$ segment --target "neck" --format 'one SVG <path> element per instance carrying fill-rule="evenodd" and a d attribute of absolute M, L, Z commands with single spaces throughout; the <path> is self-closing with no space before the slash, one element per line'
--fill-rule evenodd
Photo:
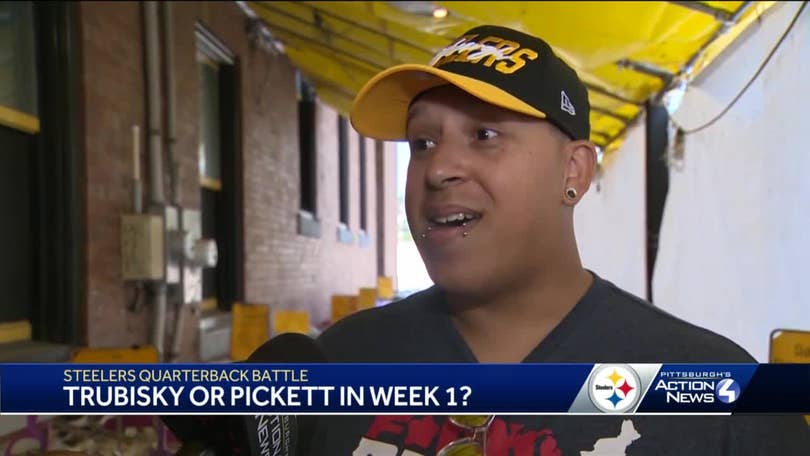
<path fill-rule="evenodd" d="M 593 276 L 583 268 L 576 250 L 573 256 L 559 258 L 552 263 L 540 266 L 525 277 L 520 278 L 520 284 L 513 283 L 485 296 L 475 296 L 447 293 L 447 301 L 453 314 L 453 322 L 480 362 L 520 362 L 560 322 L 585 294 L 593 281 Z"/>
<path fill-rule="evenodd" d="M 530 320 L 560 320 L 575 305 L 591 284 L 593 279 L 592 275 L 580 265 L 576 267 L 562 268 L 558 262 L 552 270 L 546 270 L 544 274 L 538 275 L 522 286 L 511 284 L 508 288 L 481 296 L 473 296 L 466 294 L 446 293 L 448 303 L 457 321 L 475 325 L 480 318 L 481 323 L 487 323 L 494 319 L 523 321 Z"/>

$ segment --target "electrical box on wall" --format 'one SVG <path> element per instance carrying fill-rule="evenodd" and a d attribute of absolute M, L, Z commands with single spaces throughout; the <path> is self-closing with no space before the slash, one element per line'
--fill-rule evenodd
<path fill-rule="evenodd" d="M 162 280 L 164 276 L 164 241 L 162 216 L 147 214 L 127 214 L 121 216 L 121 243 L 122 275 L 125 280 Z"/>
<path fill-rule="evenodd" d="M 202 302 L 203 288 L 203 268 L 216 267 L 218 254 L 215 240 L 202 238 L 202 216 L 199 210 L 170 206 L 166 206 L 165 215 L 168 247 L 167 251 L 166 274 L 166 282 L 170 285 L 178 287 L 177 291 L 182 302 L 188 304 Z"/>

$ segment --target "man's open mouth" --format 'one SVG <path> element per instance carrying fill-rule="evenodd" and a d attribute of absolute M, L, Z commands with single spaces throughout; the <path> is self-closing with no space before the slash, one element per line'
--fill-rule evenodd
<path fill-rule="evenodd" d="M 460 212 L 442 216 L 435 216 L 428 219 L 431 225 L 439 227 L 461 227 L 474 220 L 480 219 L 480 214 L 473 212 Z"/>

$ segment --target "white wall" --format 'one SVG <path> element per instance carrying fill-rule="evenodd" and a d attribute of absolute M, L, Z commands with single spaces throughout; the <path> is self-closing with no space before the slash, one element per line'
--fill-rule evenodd
<path fill-rule="evenodd" d="M 583 265 L 620 287 L 640 297 L 646 297 L 645 208 L 644 186 L 645 182 L 645 143 L 644 118 L 630 128 L 624 143 L 620 149 L 606 156 L 603 175 L 599 187 L 594 183 L 575 209 L 575 231 Z"/>
<path fill-rule="evenodd" d="M 653 284 L 653 298 L 657 305 L 674 314 L 730 337 L 762 362 L 767 360 L 769 333 L 776 328 L 810 329 L 810 233 L 810 147 L 808 141 L 810 126 L 810 12 L 806 10 L 762 74 L 724 118 L 705 130 L 686 137 L 684 169 L 672 171 Z M 694 82 L 674 119 L 687 128 L 701 125 L 721 110 L 753 74 L 794 15 L 800 3 L 776 5 Z"/>
<path fill-rule="evenodd" d="M 770 331 L 777 328 L 810 329 L 810 139 L 810 116 L 806 112 L 810 103 L 810 12 L 806 10 L 762 74 L 728 113 L 710 128 L 686 137 L 684 168 L 672 169 L 653 283 L 653 303 L 677 316 L 731 338 L 761 361 L 767 361 Z M 575 229 L 584 265 L 636 295 L 645 296 L 645 231 L 644 166 L 645 137 L 643 120 L 630 130 L 624 145 L 607 160 L 599 193 L 594 184 L 575 211 Z M 687 129 L 704 123 L 722 110 L 751 77 L 796 13 L 799 4 L 776 4 L 693 83 L 674 119 Z"/>

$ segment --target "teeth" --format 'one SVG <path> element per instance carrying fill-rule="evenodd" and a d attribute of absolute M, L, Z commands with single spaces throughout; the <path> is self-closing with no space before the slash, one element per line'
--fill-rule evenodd
<path fill-rule="evenodd" d="M 459 221 L 465 221 L 474 219 L 476 217 L 472 214 L 459 213 L 441 217 L 437 217 L 432 220 L 438 224 L 445 224 L 454 222 Z"/>

